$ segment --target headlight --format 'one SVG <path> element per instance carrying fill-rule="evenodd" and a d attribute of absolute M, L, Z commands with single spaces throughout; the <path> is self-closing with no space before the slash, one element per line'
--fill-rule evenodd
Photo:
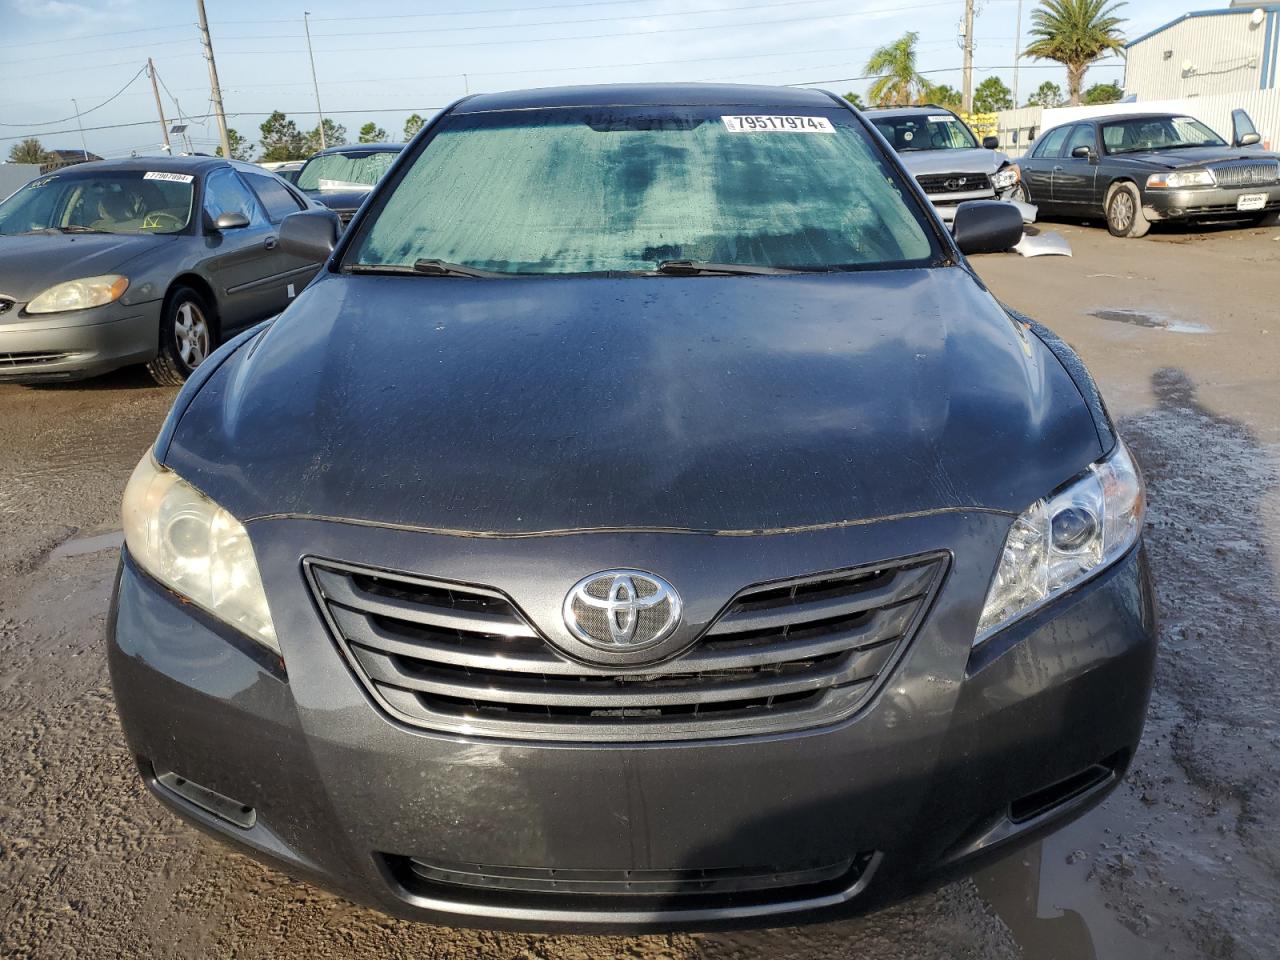
<path fill-rule="evenodd" d="M 1034 503 L 1016 519 L 1009 533 L 978 624 L 975 644 L 1056 597 L 1116 561 L 1134 544 L 1141 530 L 1145 505 L 1145 492 L 1139 472 L 1124 444 L 1119 441 L 1111 456 L 1091 466 L 1088 473 L 1057 494 Z"/>
<path fill-rule="evenodd" d="M 1153 174 L 1148 177 L 1147 188 L 1166 188 L 1175 189 L 1196 186 L 1212 186 L 1217 182 L 1209 170 L 1188 170 Z"/>
<path fill-rule="evenodd" d="M 1020 178 L 1020 169 L 1015 165 L 1010 164 L 993 175 L 991 179 L 992 184 L 995 189 L 1005 189 L 1012 186 L 1018 182 Z"/>
<path fill-rule="evenodd" d="M 125 489 L 122 512 L 126 543 L 133 559 L 162 584 L 279 654 L 279 647 L 251 544 L 244 528 L 234 517 L 172 471 L 158 465 L 149 451 L 136 467 Z"/>
<path fill-rule="evenodd" d="M 27 304 L 26 313 L 43 314 L 84 309 L 104 305 L 119 299 L 129 287 L 129 279 L 119 275 L 104 275 L 60 283 L 42 292 Z"/>

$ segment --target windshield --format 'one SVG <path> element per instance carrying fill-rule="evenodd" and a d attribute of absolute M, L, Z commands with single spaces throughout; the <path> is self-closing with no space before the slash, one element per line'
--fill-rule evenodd
<path fill-rule="evenodd" d="M 584 108 L 463 114 L 446 118 L 395 186 L 367 218 L 343 265 L 411 267 L 422 260 L 436 260 L 491 272 L 533 274 L 651 272 L 668 260 L 800 269 L 826 269 L 923 263 L 937 252 L 913 198 L 852 113 L 837 109 L 778 117 L 775 110 L 736 106 L 721 108 Z"/>
<path fill-rule="evenodd" d="M 877 116 L 869 118 L 873 124 L 898 152 L 978 148 L 977 142 L 967 126 L 956 117 L 945 113 L 927 115 Z"/>
<path fill-rule="evenodd" d="M 88 173 L 61 173 L 40 178 L 23 187 L 0 205 L 0 234 L 12 235 L 52 229 L 64 232 L 97 232 L 128 235 L 177 233 L 187 229 L 192 214 L 194 176 L 186 174 L 137 170 Z"/>
<path fill-rule="evenodd" d="M 1107 123 L 1102 126 L 1103 142 L 1108 154 L 1120 154 L 1153 150 L 1208 146 L 1226 146 L 1225 142 L 1201 122 L 1190 117 L 1145 117 Z"/>
<path fill-rule="evenodd" d="M 322 190 L 372 189 L 397 157 L 396 151 L 353 151 L 317 155 L 308 160 L 297 175 L 296 184 L 300 189 L 312 191 Z"/>

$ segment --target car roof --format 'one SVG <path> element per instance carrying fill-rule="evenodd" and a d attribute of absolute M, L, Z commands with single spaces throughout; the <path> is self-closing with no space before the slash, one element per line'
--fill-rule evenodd
<path fill-rule="evenodd" d="M 789 107 L 808 106 L 831 106 L 832 94 L 820 90 L 760 85 L 696 83 L 647 83 L 643 84 L 608 84 L 553 87 L 474 95 L 457 103 L 450 112 L 462 114 L 509 110 L 586 106 L 659 106 L 740 105 Z"/>
<path fill-rule="evenodd" d="M 59 174 L 83 171 L 147 171 L 185 173 L 191 174 L 206 172 L 214 168 L 228 166 L 228 161 L 218 157 L 196 156 L 167 156 L 159 155 L 84 162 L 61 168 L 54 172 Z"/>
<path fill-rule="evenodd" d="M 1130 113 L 1119 113 L 1078 118 L 1074 120 L 1067 120 L 1055 125 L 1052 129 L 1083 123 L 1101 124 L 1111 122 L 1135 120 L 1139 121 L 1165 119 L 1190 116 L 1186 113 L 1154 112 L 1134 112 Z"/>
<path fill-rule="evenodd" d="M 881 116 L 888 115 L 915 116 L 932 115 L 942 112 L 949 114 L 955 113 L 948 108 L 935 105 L 911 105 L 913 106 L 868 108 L 862 112 L 870 116 Z"/>
<path fill-rule="evenodd" d="M 390 142 L 376 142 L 374 143 L 362 143 L 338 145 L 332 146 L 311 155 L 312 157 L 338 153 L 367 152 L 401 152 L 407 144 Z"/>

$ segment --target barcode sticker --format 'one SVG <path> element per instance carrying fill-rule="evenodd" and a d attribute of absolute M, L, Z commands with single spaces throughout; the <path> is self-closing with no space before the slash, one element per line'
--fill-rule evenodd
<path fill-rule="evenodd" d="M 739 116 L 722 116 L 722 120 L 727 131 L 733 133 L 775 132 L 798 133 L 834 133 L 834 127 L 826 117 L 816 116 L 737 115 Z"/>
<path fill-rule="evenodd" d="M 149 171 L 144 174 L 143 180 L 155 180 L 184 183 L 189 184 L 193 182 L 195 176 L 191 175 L 169 172 L 163 172 Z"/>
<path fill-rule="evenodd" d="M 950 123 L 957 122 L 957 118 L 951 115 L 928 115 L 926 119 L 930 122 L 943 122 Z"/>

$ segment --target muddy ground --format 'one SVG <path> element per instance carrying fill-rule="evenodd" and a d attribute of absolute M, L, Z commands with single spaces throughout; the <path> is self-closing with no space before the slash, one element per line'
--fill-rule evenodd
<path fill-rule="evenodd" d="M 1089 362 L 1151 485 L 1148 540 L 1158 581 L 1162 649 L 1146 735 L 1129 780 L 1101 807 L 1058 835 L 976 877 L 859 921 L 796 930 L 629 939 L 526 936 L 457 931 L 393 921 L 298 884 L 225 849 L 182 825 L 146 796 L 120 740 L 103 660 L 102 627 L 115 560 L 118 500 L 130 469 L 152 438 L 174 394 L 131 370 L 82 385 L 41 389 L 0 385 L 0 957 L 184 957 L 805 958 L 1272 958 L 1280 952 L 1280 601 L 1280 490 L 1276 476 L 1280 442 L 1280 229 L 1158 233 L 1144 241 L 1119 241 L 1097 228 L 1055 225 L 1073 243 L 1075 258 L 983 257 L 974 262 L 999 296 L 1057 329 Z"/>

